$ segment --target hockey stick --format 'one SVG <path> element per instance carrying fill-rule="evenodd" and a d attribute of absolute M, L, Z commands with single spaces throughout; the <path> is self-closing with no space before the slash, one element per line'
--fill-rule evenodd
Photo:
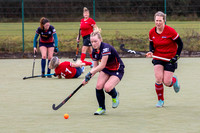
<path fill-rule="evenodd" d="M 126 45 L 122 44 L 121 43 L 120 48 L 121 50 L 132 54 L 145 55 L 145 53 L 132 50 L 130 50 L 123 47 Z"/>
<path fill-rule="evenodd" d="M 35 75 L 37 76 L 24 77 L 23 80 L 32 78 L 41 77 L 44 75 Z M 50 76 L 55 74 L 46 74 L 43 76 Z"/>
<path fill-rule="evenodd" d="M 133 50 L 125 49 L 124 46 L 126 45 L 122 44 L 121 43 L 120 48 L 121 50 L 132 54 L 144 55 L 145 57 L 146 54 L 142 52 L 138 52 Z M 170 59 L 165 58 L 153 55 L 152 57 L 155 58 L 160 59 L 166 61 L 170 61 Z"/>
<path fill-rule="evenodd" d="M 77 46 L 75 58 L 74 56 L 73 61 L 76 61 L 78 57 L 79 47 L 79 42 L 77 42 Z M 79 31 L 78 40 L 80 40 L 80 28 Z"/>
<path fill-rule="evenodd" d="M 33 58 L 34 56 L 33 65 L 32 72 L 32 76 L 34 76 L 34 72 L 35 62 L 37 52 L 35 52 Z"/>
<path fill-rule="evenodd" d="M 155 58 L 160 59 L 166 61 L 170 61 L 170 59 L 165 58 L 153 55 L 152 57 Z"/>
<path fill-rule="evenodd" d="M 81 85 L 78 85 L 80 86 L 76 89 L 65 99 L 57 106 L 54 104 L 52 106 L 53 110 L 57 110 L 61 107 L 74 95 L 83 85 L 82 83 Z"/>

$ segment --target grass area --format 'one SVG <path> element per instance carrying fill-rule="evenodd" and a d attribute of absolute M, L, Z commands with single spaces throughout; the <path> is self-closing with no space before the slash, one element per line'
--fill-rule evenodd
<path fill-rule="evenodd" d="M 137 50 L 144 51 L 148 50 L 148 36 L 149 30 L 155 26 L 153 22 L 97 22 L 97 24 L 102 30 L 102 34 L 104 42 L 110 43 L 118 49 L 118 45 L 122 43 L 127 44 L 127 47 Z M 180 35 L 184 42 L 185 46 L 185 50 L 196 51 L 200 51 L 200 25 L 198 21 L 170 21 L 166 23 L 175 29 Z M 3 52 L 7 51 L 8 52 L 13 52 L 22 51 L 22 23 L 1 23 L 0 28 L 2 32 L 0 32 L 0 40 L 1 38 L 0 47 L 0 51 Z M 67 23 L 59 22 L 52 22 L 51 24 L 56 28 L 59 41 L 59 45 L 60 51 L 75 51 L 76 47 L 76 39 L 78 32 L 79 26 L 79 22 L 65 22 Z M 39 23 L 25 23 L 24 28 L 25 30 L 24 34 L 25 38 L 25 52 L 32 51 L 33 47 L 32 44 L 36 29 L 39 27 Z"/>
<path fill-rule="evenodd" d="M 178 77 L 181 87 L 180 93 L 174 93 L 173 88 L 165 87 L 165 106 L 162 108 L 156 108 L 157 99 L 154 87 L 154 81 L 153 67 L 151 63 L 151 59 L 137 58 L 122 58 L 126 66 L 125 70 L 125 74 L 121 82 L 117 85 L 116 89 L 120 92 L 120 106 L 116 109 L 112 109 L 111 104 L 111 99 L 109 95 L 105 93 L 107 111 L 105 115 L 101 116 L 94 116 L 93 114 L 98 107 L 95 94 L 95 86 L 98 74 L 94 76 L 88 84 L 80 89 L 63 107 L 56 111 L 52 110 L 51 106 L 55 103 L 56 105 L 69 95 L 82 81 L 90 68 L 87 66 L 85 73 L 79 79 L 56 79 L 58 78 L 46 79 L 39 78 L 23 80 L 21 79 L 25 76 L 31 76 L 32 72 L 32 59 L 0 60 L 1 68 L 0 101 L 0 126 L 1 132 L 9 133 L 61 133 L 65 132 L 76 133 L 91 132 L 100 133 L 104 133 L 108 132 L 113 133 L 156 133 L 160 132 L 165 133 L 196 133 L 200 131 L 200 109 L 198 101 L 200 100 L 199 94 L 200 94 L 199 84 L 200 79 L 198 71 L 200 63 L 198 58 L 181 58 L 179 61 L 179 67 L 175 73 Z M 40 60 L 36 59 L 35 74 L 40 74 Z M 63 116 L 65 113 L 69 113 L 69 119 L 64 119 Z M 61 59 L 62 61 L 67 60 L 72 61 L 72 59 Z"/>

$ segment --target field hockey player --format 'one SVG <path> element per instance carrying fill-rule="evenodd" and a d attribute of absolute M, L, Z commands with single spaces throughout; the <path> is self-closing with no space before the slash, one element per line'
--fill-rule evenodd
<path fill-rule="evenodd" d="M 62 76 L 67 79 L 76 78 L 77 78 L 83 73 L 85 68 L 84 69 L 85 63 L 83 63 L 79 60 L 75 63 L 74 63 L 67 61 L 61 62 L 59 58 L 55 56 L 51 59 L 51 60 L 49 64 L 49 68 L 51 69 L 55 69 L 55 76 L 58 76 L 58 78 L 62 78 Z"/>
<path fill-rule="evenodd" d="M 90 56 L 92 60 L 92 45 L 90 41 L 90 34 L 94 31 L 92 30 L 97 28 L 96 22 L 93 19 L 89 17 L 90 15 L 88 8 L 84 7 L 83 12 L 83 17 L 85 18 L 81 19 L 80 26 L 80 32 L 82 36 L 83 40 L 83 43 L 81 57 L 81 61 L 86 63 L 86 65 L 92 65 L 92 62 L 88 62 L 84 61 L 86 57 L 86 51 L 87 53 L 87 50 L 90 55 Z M 80 39 L 78 35 L 77 40 L 77 42 L 81 41 L 78 39 Z"/>
<path fill-rule="evenodd" d="M 150 44 L 149 46 L 150 50 L 151 51 L 146 54 L 147 57 L 157 56 L 170 59 L 170 61 L 166 61 L 161 59 L 153 58 L 152 62 L 154 65 L 154 70 L 156 83 L 155 84 L 155 88 L 158 98 L 158 103 L 155 105 L 158 107 L 163 107 L 164 103 L 164 88 L 163 84 L 169 87 L 173 86 L 175 93 L 179 92 L 180 88 L 177 77 L 175 76 L 174 75 L 175 69 L 177 69 L 177 61 L 180 57 L 181 52 L 183 47 L 183 44 L 181 39 L 178 33 L 172 28 L 166 25 L 165 26 L 166 16 L 163 12 L 159 11 L 155 14 L 154 19 L 155 23 L 155 27 L 150 30 L 149 35 Z"/>
<path fill-rule="evenodd" d="M 39 42 L 39 46 L 42 57 L 41 62 L 42 76 L 44 79 L 46 63 L 47 54 L 48 52 L 48 66 L 54 52 L 57 53 L 59 51 L 58 48 L 58 41 L 56 32 L 55 28 L 51 25 L 48 19 L 44 17 L 43 16 L 40 20 L 40 26 L 36 31 L 33 43 L 34 51 L 34 53 L 37 52 L 37 39 L 40 34 Z M 51 71 L 47 66 L 47 74 L 50 74 L 51 72 Z M 50 78 L 52 76 L 46 76 Z"/>
<path fill-rule="evenodd" d="M 93 50 L 92 54 L 94 65 L 94 66 L 90 71 L 85 77 L 85 79 L 83 82 L 84 86 L 90 80 L 92 76 L 99 72 L 99 74 L 96 86 L 96 96 L 99 106 L 98 110 L 93 114 L 96 115 L 100 115 L 104 114 L 106 110 L 105 103 L 105 98 L 104 91 L 109 94 L 112 98 L 112 106 L 113 108 L 117 108 L 119 104 L 119 94 L 116 90 L 115 87 L 121 80 L 124 74 L 124 65 L 116 50 L 110 45 L 106 43 L 102 42 L 102 38 L 99 29 L 98 29 L 91 33 L 90 38 L 92 44 Z M 100 64 L 98 63 L 101 62 Z"/>

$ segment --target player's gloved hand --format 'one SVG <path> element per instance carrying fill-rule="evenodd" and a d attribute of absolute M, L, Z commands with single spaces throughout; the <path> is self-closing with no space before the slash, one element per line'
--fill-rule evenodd
<path fill-rule="evenodd" d="M 54 51 L 55 53 L 59 52 L 59 50 L 57 46 L 54 47 Z"/>
<path fill-rule="evenodd" d="M 87 82 L 91 79 L 92 75 L 90 72 L 86 74 L 88 75 L 85 76 L 85 82 Z"/>
<path fill-rule="evenodd" d="M 176 64 L 177 60 L 181 57 L 179 55 L 175 55 L 170 61 L 170 63 L 174 64 L 175 62 Z"/>

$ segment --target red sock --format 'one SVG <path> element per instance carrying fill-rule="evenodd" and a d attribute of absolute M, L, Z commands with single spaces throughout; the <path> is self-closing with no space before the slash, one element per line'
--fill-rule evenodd
<path fill-rule="evenodd" d="M 88 65 L 91 66 L 92 64 L 92 62 L 82 61 L 82 62 L 86 64 L 87 67 Z"/>
<path fill-rule="evenodd" d="M 155 82 L 155 88 L 158 98 L 158 100 L 161 100 L 159 99 L 164 100 L 164 96 L 163 92 L 164 94 L 164 89 L 163 84 L 156 84 Z"/>
<path fill-rule="evenodd" d="M 86 57 L 86 53 L 81 53 L 81 61 L 85 61 L 84 60 Z"/>
<path fill-rule="evenodd" d="M 168 87 L 174 86 L 172 85 L 176 82 L 176 78 L 174 77 L 172 77 L 172 82 L 170 86 Z"/>
<path fill-rule="evenodd" d="M 90 54 L 90 58 L 93 60 L 92 54 Z"/>

